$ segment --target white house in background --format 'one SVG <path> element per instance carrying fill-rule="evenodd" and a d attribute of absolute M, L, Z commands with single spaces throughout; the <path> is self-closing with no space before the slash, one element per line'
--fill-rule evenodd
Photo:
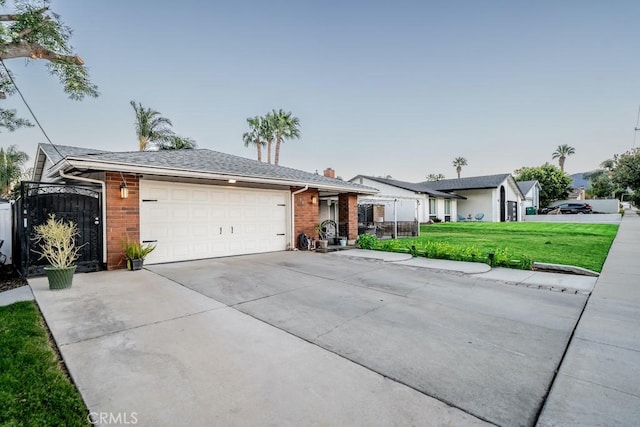
<path fill-rule="evenodd" d="M 362 175 L 356 175 L 350 182 L 376 188 L 380 191 L 374 195 L 362 195 L 357 198 L 359 206 L 368 205 L 372 207 L 374 222 L 396 221 L 411 221 L 426 222 L 430 219 L 438 218 L 442 221 L 455 221 L 458 210 L 456 205 L 465 198 L 460 195 L 439 191 L 428 187 L 427 185 Z"/>
<path fill-rule="evenodd" d="M 526 212 L 526 208 L 532 207 L 537 209 L 540 207 L 539 202 L 541 187 L 537 180 L 533 180 L 529 181 L 518 181 L 517 184 L 525 198 L 522 205 L 523 211 Z"/>
<path fill-rule="evenodd" d="M 522 204 L 525 198 L 512 175 L 508 174 L 500 174 L 496 175 L 481 176 L 433 181 L 428 181 L 417 184 L 438 191 L 463 196 L 457 203 L 457 219 L 472 218 L 482 215 L 482 220 L 494 222 L 515 221 L 522 221 Z"/>

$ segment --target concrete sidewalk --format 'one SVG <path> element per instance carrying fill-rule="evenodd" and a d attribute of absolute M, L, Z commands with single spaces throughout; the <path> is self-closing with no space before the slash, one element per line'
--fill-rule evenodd
<path fill-rule="evenodd" d="M 600 275 L 576 330 L 538 422 L 538 426 L 601 425 L 638 425 L 640 418 L 640 217 L 633 211 L 627 210 Z"/>
<path fill-rule="evenodd" d="M 24 286 L 0 293 L 0 306 L 5 306 L 10 305 L 17 302 L 34 300 L 34 297 L 30 287 L 25 285 Z"/>
<path fill-rule="evenodd" d="M 330 253 L 330 256 L 363 258 L 379 260 L 388 263 L 429 269 L 439 271 L 447 271 L 460 273 L 484 279 L 510 283 L 527 287 L 560 292 L 577 293 L 588 295 L 595 285 L 597 278 L 586 276 L 504 268 L 492 268 L 488 265 L 483 263 L 456 261 L 418 257 L 413 257 L 409 254 L 369 250 L 353 249 L 348 251 L 341 251 Z"/>

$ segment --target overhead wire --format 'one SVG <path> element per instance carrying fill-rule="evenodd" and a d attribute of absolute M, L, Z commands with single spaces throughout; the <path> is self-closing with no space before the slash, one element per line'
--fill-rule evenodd
<path fill-rule="evenodd" d="M 60 156 L 61 158 L 65 158 L 64 157 L 53 143 L 49 137 L 40 123 L 32 109 L 26 100 L 24 96 L 15 82 L 4 62 L 2 58 L 0 58 L 0 62 L 6 73 L 10 81 L 15 88 L 17 92 L 20 96 L 25 105 L 29 111 L 32 117 L 48 142 Z"/>

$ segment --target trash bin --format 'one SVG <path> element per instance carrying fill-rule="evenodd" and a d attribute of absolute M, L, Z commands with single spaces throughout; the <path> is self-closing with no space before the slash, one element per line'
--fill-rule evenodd
<path fill-rule="evenodd" d="M 526 207 L 526 215 L 535 215 L 537 213 L 537 209 L 534 207 Z"/>

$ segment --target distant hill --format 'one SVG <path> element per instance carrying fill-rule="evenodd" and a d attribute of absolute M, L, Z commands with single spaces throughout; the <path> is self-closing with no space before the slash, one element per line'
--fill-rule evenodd
<path fill-rule="evenodd" d="M 578 173 L 570 175 L 572 179 L 572 188 L 578 188 L 582 187 L 586 190 L 590 190 L 590 186 L 589 179 L 584 178 L 584 174 L 588 174 L 592 172 L 590 171 L 586 172 Z"/>

